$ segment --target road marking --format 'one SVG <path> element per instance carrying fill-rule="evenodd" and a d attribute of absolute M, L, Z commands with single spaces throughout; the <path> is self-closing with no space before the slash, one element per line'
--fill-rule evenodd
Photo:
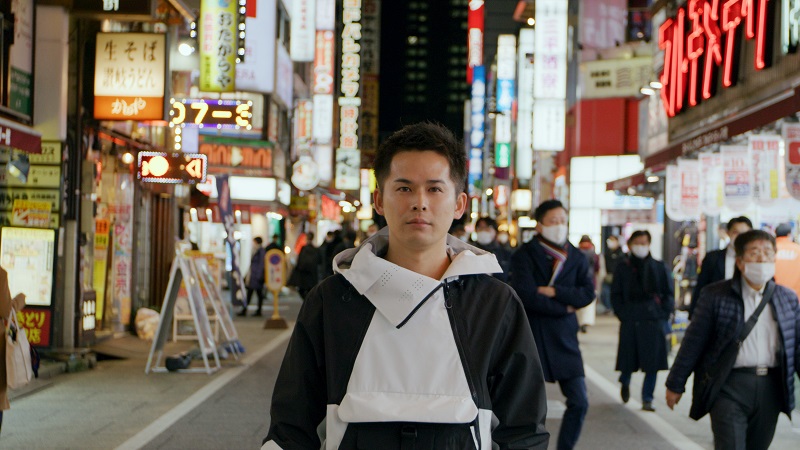
<path fill-rule="evenodd" d="M 163 415 L 119 446 L 116 450 L 135 450 L 143 447 L 213 395 L 246 370 L 254 363 L 275 349 L 289 339 L 292 330 L 291 328 L 284 331 L 255 352 L 251 353 L 242 360 L 242 365 L 223 371 L 219 376 Z"/>
<path fill-rule="evenodd" d="M 637 414 L 637 417 L 646 423 L 657 433 L 668 442 L 672 444 L 677 448 L 684 450 L 703 450 L 703 447 L 683 434 L 669 423 L 654 413 Z M 619 395 L 619 389 L 617 385 L 611 382 L 589 366 L 584 364 L 586 376 L 592 383 L 607 395 L 613 398 Z M 631 398 L 625 406 L 631 410 L 641 410 L 641 403 Z"/>

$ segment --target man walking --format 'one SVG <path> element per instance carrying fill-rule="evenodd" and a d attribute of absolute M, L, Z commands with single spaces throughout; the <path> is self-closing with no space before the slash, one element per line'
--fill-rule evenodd
<path fill-rule="evenodd" d="M 800 297 L 800 245 L 792 241 L 791 233 L 792 229 L 791 224 L 787 223 L 782 223 L 776 229 L 776 244 L 777 245 L 775 282 L 791 289 Z"/>
<path fill-rule="evenodd" d="M 536 346 L 518 298 L 510 287 L 486 274 L 502 271 L 494 256 L 446 235 L 452 220 L 461 217 L 466 207 L 466 155 L 452 133 L 442 126 L 425 123 L 408 126 L 390 136 L 379 148 L 374 165 L 378 188 L 374 195 L 375 209 L 386 218 L 387 226 L 356 248 L 344 251 L 335 257 L 335 275 L 326 279 L 310 292 L 302 307 L 275 385 L 271 409 L 271 425 L 262 449 L 297 448 L 353 449 L 358 448 L 479 449 L 547 449 L 549 434 L 544 430 L 546 403 L 544 383 Z"/>
<path fill-rule="evenodd" d="M 710 412 L 715 449 L 767 449 L 772 441 L 780 411 L 790 416 L 794 405 L 794 373 L 800 374 L 800 307 L 795 292 L 774 283 L 776 243 L 771 234 L 758 230 L 752 230 L 739 235 L 735 240 L 736 270 L 732 279 L 710 285 L 701 293 L 695 312 L 695 317 L 689 325 L 679 352 L 668 376 L 666 401 L 671 409 L 681 399 L 688 376 L 694 371 L 694 387 L 690 417 L 697 420 Z"/>
<path fill-rule="evenodd" d="M 548 200 L 539 205 L 535 212 L 538 233 L 534 239 L 524 244 L 512 255 L 511 270 L 511 285 L 521 298 L 535 338 L 546 381 L 559 383 L 562 392 L 567 400 L 567 409 L 564 415 L 558 439 L 558 449 L 572 449 L 577 443 L 588 408 L 588 402 L 582 358 L 577 337 L 579 326 L 575 311 L 590 304 L 596 296 L 586 257 L 567 240 L 567 211 L 558 200 Z"/>

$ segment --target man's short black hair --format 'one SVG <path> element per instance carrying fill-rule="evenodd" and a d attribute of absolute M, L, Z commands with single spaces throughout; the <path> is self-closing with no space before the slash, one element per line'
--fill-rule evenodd
<path fill-rule="evenodd" d="M 646 236 L 648 240 L 649 243 L 652 243 L 652 239 L 651 235 L 648 230 L 637 230 L 632 233 L 628 240 L 629 243 L 635 239 L 640 237 L 642 236 Z"/>
<path fill-rule="evenodd" d="M 547 200 L 541 203 L 536 209 L 534 213 L 534 218 L 537 222 L 541 222 L 548 212 L 554 209 L 561 208 L 567 210 L 559 200 L 551 199 L 553 200 Z"/>
<path fill-rule="evenodd" d="M 788 236 L 790 233 L 791 235 L 792 227 L 790 223 L 782 223 L 777 226 L 776 231 L 776 237 L 783 237 Z"/>
<path fill-rule="evenodd" d="M 740 217 L 735 217 L 729 220 L 727 224 L 727 230 L 729 231 L 738 223 L 743 223 L 747 225 L 751 230 L 753 227 L 752 223 L 750 219 L 744 216 L 738 216 Z"/>
<path fill-rule="evenodd" d="M 443 156 L 448 160 L 450 171 L 450 177 L 454 183 L 456 194 L 462 193 L 466 183 L 467 173 L 467 165 L 466 152 L 452 132 L 442 125 L 428 122 L 422 122 L 416 124 L 408 125 L 395 132 L 379 146 L 373 166 L 379 190 L 383 189 L 385 181 L 389 175 L 392 161 L 396 154 L 406 151 L 433 151 Z"/>
<path fill-rule="evenodd" d="M 492 218 L 487 216 L 485 216 L 478 219 L 475 224 L 475 228 L 477 229 L 481 224 L 485 224 L 491 227 L 496 231 L 498 230 L 498 225 L 495 219 Z"/>
<path fill-rule="evenodd" d="M 751 230 L 738 235 L 734 243 L 734 246 L 736 257 L 743 257 L 748 244 L 755 241 L 762 240 L 769 241 L 774 249 L 772 250 L 777 250 L 775 238 L 768 232 L 761 230 Z"/>
<path fill-rule="evenodd" d="M 263 243 L 263 239 L 260 237 L 255 237 L 254 240 L 258 245 L 261 245 Z"/>

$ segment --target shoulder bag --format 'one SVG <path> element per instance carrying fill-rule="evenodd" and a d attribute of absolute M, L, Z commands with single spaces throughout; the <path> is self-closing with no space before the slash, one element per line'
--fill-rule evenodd
<path fill-rule="evenodd" d="M 7 383 L 8 387 L 12 389 L 17 389 L 23 387 L 29 383 L 33 375 L 33 371 L 31 357 L 31 348 L 24 329 L 18 324 L 16 311 L 12 308 L 7 322 L 6 335 L 6 361 Z"/>
<path fill-rule="evenodd" d="M 761 313 L 770 300 L 776 285 L 772 282 L 767 285 L 761 302 L 745 324 L 738 337 L 725 348 L 720 357 L 712 367 L 707 367 L 702 370 L 696 370 L 694 376 L 693 394 L 692 404 L 689 415 L 693 420 L 698 420 L 708 413 L 732 370 L 742 344 L 756 324 Z"/>

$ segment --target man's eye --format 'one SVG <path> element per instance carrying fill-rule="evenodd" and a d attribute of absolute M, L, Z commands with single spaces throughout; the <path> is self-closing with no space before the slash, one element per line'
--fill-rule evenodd
<path fill-rule="evenodd" d="M 410 188 L 409 188 L 405 186 L 401 186 L 403 187 L 399 187 L 397 190 L 401 192 L 410 192 Z"/>
<path fill-rule="evenodd" d="M 430 190 L 434 192 L 443 192 L 443 189 L 439 187 L 432 187 Z"/>

